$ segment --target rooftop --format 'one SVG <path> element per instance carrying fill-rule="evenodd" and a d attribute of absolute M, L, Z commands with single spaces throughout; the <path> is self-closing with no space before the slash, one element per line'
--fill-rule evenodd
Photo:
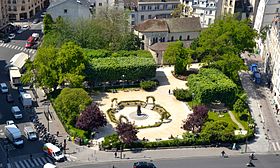
<path fill-rule="evenodd" d="M 194 32 L 201 31 L 201 26 L 200 22 L 199 17 L 189 17 L 187 18 L 181 18 L 161 19 L 150 19 L 143 22 L 135 26 L 135 30 L 139 31 L 140 32 L 191 32 L 196 31 Z"/>

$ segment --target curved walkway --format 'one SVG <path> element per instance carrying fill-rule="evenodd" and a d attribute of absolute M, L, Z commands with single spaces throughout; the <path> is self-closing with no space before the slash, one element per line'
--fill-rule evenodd
<path fill-rule="evenodd" d="M 228 111 L 229 114 L 232 121 L 236 124 L 237 124 L 240 129 L 245 130 L 244 126 L 239 122 L 237 120 L 234 115 L 231 111 Z"/>
<path fill-rule="evenodd" d="M 182 81 L 175 78 L 171 73 L 174 67 L 163 67 L 157 69 L 156 78 L 160 81 L 160 86 L 156 90 L 151 92 L 147 92 L 142 90 L 138 91 L 130 91 L 128 92 L 120 91 L 117 93 L 106 93 L 102 92 L 99 94 L 93 97 L 94 100 L 101 104 L 99 108 L 105 112 L 111 107 L 111 99 L 117 97 L 118 101 L 131 100 L 141 100 L 145 101 L 147 96 L 155 96 L 155 103 L 159 104 L 165 108 L 171 115 L 172 121 L 168 123 L 164 123 L 159 127 L 143 129 L 140 129 L 137 135 L 140 140 L 144 138 L 153 141 L 157 139 L 167 139 L 172 135 L 173 137 L 180 136 L 185 132 L 181 127 L 182 125 L 182 121 L 187 118 L 187 117 L 191 112 L 185 103 L 177 100 L 173 95 L 169 95 L 169 89 L 172 90 L 178 88 L 186 88 L 186 81 Z M 113 127 L 116 126 L 112 123 Z M 110 121 L 108 117 L 107 115 L 108 120 Z"/>

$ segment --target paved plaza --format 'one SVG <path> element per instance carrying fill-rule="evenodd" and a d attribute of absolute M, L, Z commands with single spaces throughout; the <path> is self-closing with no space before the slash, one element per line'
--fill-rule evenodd
<path fill-rule="evenodd" d="M 182 125 L 182 121 L 186 119 L 188 114 L 192 113 L 185 102 L 179 101 L 171 94 L 169 94 L 169 88 L 172 92 L 172 90 L 178 88 L 186 88 L 186 81 L 179 80 L 174 77 L 171 72 L 175 67 L 163 67 L 157 69 L 156 79 L 159 80 L 160 86 L 154 91 L 149 92 L 141 90 L 139 91 L 120 91 L 117 93 L 103 93 L 97 94 L 92 98 L 100 104 L 100 109 L 106 112 L 111 106 L 111 101 L 113 98 L 117 98 L 118 102 L 128 100 L 139 100 L 146 101 L 146 96 L 151 96 L 155 97 L 155 104 L 158 104 L 165 108 L 171 115 L 170 119 L 172 120 L 168 123 L 164 123 L 159 127 L 143 129 L 140 129 L 137 135 L 139 139 L 145 138 L 151 141 L 158 139 L 167 139 L 172 135 L 173 137 L 180 136 L 185 132 L 181 127 Z M 143 125 L 149 125 L 151 121 L 148 119 L 140 121 L 136 123 L 139 124 L 139 122 L 143 122 Z M 116 126 L 112 123 L 113 127 Z M 135 111 L 137 109 L 135 106 Z M 108 120 L 110 121 L 108 117 L 107 115 Z M 151 117 L 152 119 L 155 117 Z"/>

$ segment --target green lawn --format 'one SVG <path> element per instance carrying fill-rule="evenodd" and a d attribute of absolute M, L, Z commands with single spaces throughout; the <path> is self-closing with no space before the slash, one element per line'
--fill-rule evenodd
<path fill-rule="evenodd" d="M 224 121 L 228 123 L 231 123 L 234 127 L 238 128 L 237 124 L 234 123 L 231 119 L 228 113 L 221 113 L 221 115 L 225 115 L 223 117 L 219 117 L 219 113 L 217 112 L 208 112 L 208 120 L 219 121 Z"/>
<path fill-rule="evenodd" d="M 232 112 L 234 115 L 237 121 L 242 124 L 246 131 L 247 129 L 248 131 L 248 122 L 243 120 L 240 120 L 239 115 L 237 112 L 233 111 Z M 250 115 L 249 117 L 251 117 Z"/>

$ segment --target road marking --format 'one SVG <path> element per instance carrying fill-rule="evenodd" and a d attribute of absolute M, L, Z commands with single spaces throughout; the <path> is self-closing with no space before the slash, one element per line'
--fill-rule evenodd
<path fill-rule="evenodd" d="M 21 166 L 21 167 L 25 168 L 25 165 L 21 162 L 23 161 L 19 161 L 19 163 Z"/>
<path fill-rule="evenodd" d="M 6 47 L 7 44 L 4 44 L 3 47 Z"/>
<path fill-rule="evenodd" d="M 34 161 L 33 160 L 35 159 L 29 160 L 31 159 L 27 160 L 27 162 L 30 163 L 28 164 L 32 166 L 30 167 L 32 167 L 36 166 L 34 165 Z"/>
<path fill-rule="evenodd" d="M 43 160 L 43 164 L 49 163 L 48 162 L 44 157 L 40 158 Z"/>
<path fill-rule="evenodd" d="M 46 157 L 46 160 L 49 162 L 47 163 L 52 163 L 53 161 L 48 157 Z"/>
<path fill-rule="evenodd" d="M 44 165 L 44 164 L 40 158 L 37 158 L 39 163 L 41 164 L 39 165 Z"/>
<path fill-rule="evenodd" d="M 22 47 L 20 47 L 20 50 L 23 51 L 25 49 Z"/>
<path fill-rule="evenodd" d="M 28 162 L 26 161 L 28 160 L 23 160 L 23 161 L 27 167 L 30 167 Z"/>
<path fill-rule="evenodd" d="M 276 142 L 277 149 L 280 150 L 280 146 L 278 142 Z"/>
<path fill-rule="evenodd" d="M 271 143 L 274 151 L 276 151 L 277 150 L 275 145 L 273 141 L 272 143 Z"/>
<path fill-rule="evenodd" d="M 20 168 L 20 165 L 16 162 L 14 162 L 16 167 L 16 168 Z"/>
<path fill-rule="evenodd" d="M 5 43 L 0 43 L 0 47 L 1 46 Z"/>
<path fill-rule="evenodd" d="M 40 166 L 39 162 L 36 160 L 39 158 L 37 158 L 33 159 L 33 160 L 36 166 Z"/>
<path fill-rule="evenodd" d="M 15 49 L 17 47 L 13 45 L 12 44 L 11 49 Z"/>

